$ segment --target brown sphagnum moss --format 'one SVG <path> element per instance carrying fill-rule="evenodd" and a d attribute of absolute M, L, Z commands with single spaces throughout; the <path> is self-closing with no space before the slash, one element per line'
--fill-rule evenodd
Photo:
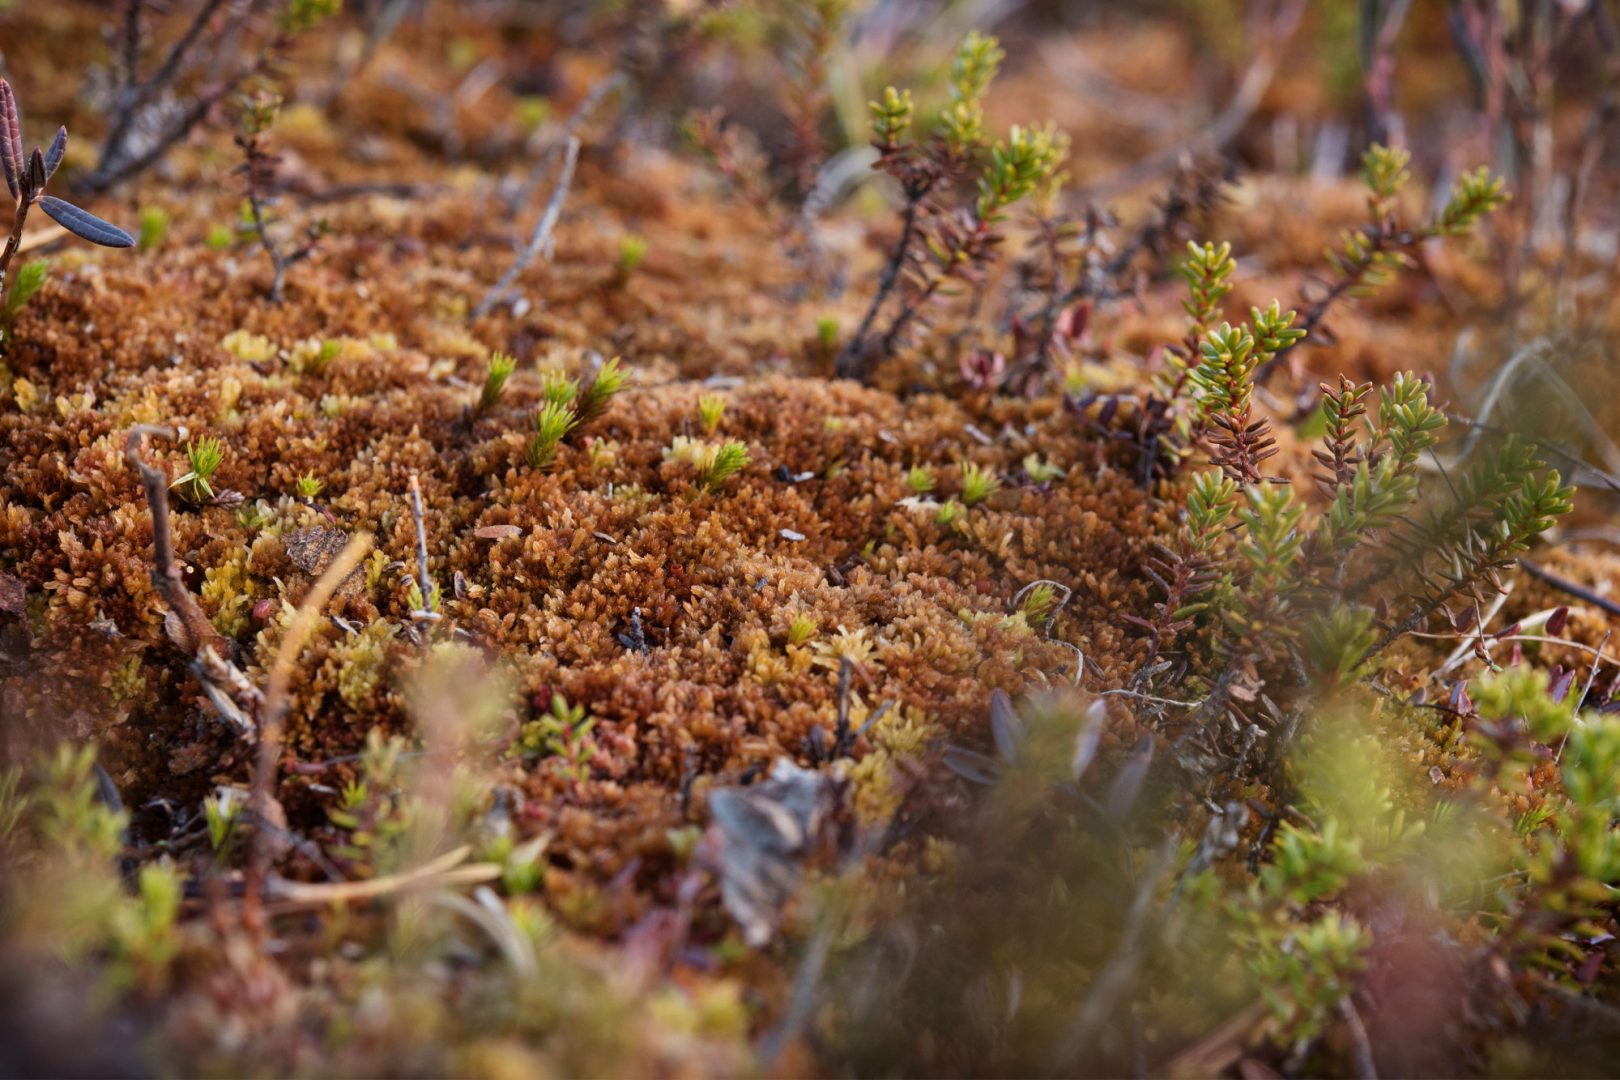
<path fill-rule="evenodd" d="M 1502 288 L 1482 259 L 1535 236 L 1493 179 L 1467 172 L 1425 217 L 1408 187 L 1435 164 L 1373 146 L 1355 191 L 1276 172 L 1237 182 L 1214 165 L 1163 177 L 1158 205 L 1084 211 L 1070 180 L 1130 163 L 1116 117 L 1049 84 L 1018 35 L 967 37 L 948 65 L 894 53 L 895 84 L 851 124 L 844 69 L 869 58 L 872 28 L 842 1 L 593 12 L 554 35 L 507 15 L 435 4 L 199 3 L 169 13 L 132 2 L 104 40 L 94 4 L 17 14 L 25 43 L 53 36 L 75 63 L 108 65 L 101 164 L 53 149 L 24 158 L 9 84 L 0 81 L 0 145 L 18 222 L 0 269 L 58 239 L 22 229 L 31 204 L 98 244 L 135 240 L 39 193 L 57 167 L 88 191 L 124 182 L 143 215 L 138 256 L 64 248 L 10 275 L 0 401 L 0 1028 L 32 1000 L 105 1002 L 39 1023 L 16 1059 L 29 1071 L 689 1074 L 1443 1071 L 1526 1062 L 1544 1014 L 1606 1008 L 1620 750 L 1610 554 L 1565 546 L 1514 562 L 1570 515 L 1569 475 L 1604 476 L 1574 445 L 1510 436 L 1467 428 L 1467 387 L 1415 371 Z M 777 79 L 697 124 L 710 159 L 664 149 L 719 70 Z M 39 51 L 8 48 L 9 74 L 55 116 L 81 110 Z M 150 1030 L 150 1046 L 80 1059 L 55 1023 Z M 1187 56 L 1151 48 L 1124 86 L 1152 74 L 1186 95 Z M 240 90 L 254 95 L 235 150 L 207 107 Z M 327 103 L 305 83 L 334 55 L 359 74 Z M 884 186 L 848 197 L 869 133 Z M 267 208 L 323 225 L 320 245 L 296 245 Z M 1404 1014 L 1435 1019 L 1436 1068 Z M 221 174 L 243 155 L 249 210 Z M 1565 270 L 1601 273 L 1572 241 Z"/>

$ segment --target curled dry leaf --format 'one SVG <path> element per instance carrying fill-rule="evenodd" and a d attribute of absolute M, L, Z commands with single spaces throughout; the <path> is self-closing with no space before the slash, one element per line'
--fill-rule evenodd
<path fill-rule="evenodd" d="M 839 783 L 823 773 L 805 769 L 784 758 L 776 761 L 767 780 L 749 787 L 722 788 L 711 793 L 709 805 L 714 820 L 704 841 L 708 860 L 720 878 L 723 903 L 751 947 L 763 947 L 773 937 L 784 909 L 799 885 L 801 860 L 818 845 L 837 807 L 841 792 Z"/>

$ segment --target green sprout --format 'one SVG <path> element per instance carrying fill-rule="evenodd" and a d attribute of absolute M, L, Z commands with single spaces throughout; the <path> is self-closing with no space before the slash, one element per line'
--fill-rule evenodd
<path fill-rule="evenodd" d="M 217 252 L 226 250 L 233 246 L 236 240 L 237 233 L 231 226 L 223 224 L 216 224 L 210 228 L 205 238 L 205 246 L 211 250 Z"/>
<path fill-rule="evenodd" d="M 552 112 L 550 101 L 543 96 L 526 96 L 519 99 L 517 106 L 517 116 L 518 122 L 525 132 L 534 133 L 550 119 Z"/>
<path fill-rule="evenodd" d="M 626 282 L 642 263 L 648 250 L 648 243 L 645 238 L 635 234 L 627 234 L 621 238 L 618 259 L 615 274 L 615 281 L 621 285 Z"/>
<path fill-rule="evenodd" d="M 1032 585 L 1025 594 L 1021 610 L 1030 626 L 1041 626 L 1051 617 L 1057 597 L 1056 590 L 1052 583 L 1043 581 Z"/>
<path fill-rule="evenodd" d="M 410 611 L 414 613 L 438 613 L 440 609 L 440 602 L 441 590 L 436 582 L 430 585 L 429 595 L 424 599 L 419 582 L 412 576 L 409 580 L 409 588 L 407 594 L 407 603 Z"/>
<path fill-rule="evenodd" d="M 278 17 L 278 24 L 283 31 L 293 33 L 308 31 L 314 29 L 327 19 L 336 15 L 342 7 L 341 0 L 289 0 Z"/>
<path fill-rule="evenodd" d="M 178 489 L 181 497 L 194 505 L 200 506 L 214 498 L 215 493 L 210 480 L 224 458 L 224 446 L 219 440 L 207 436 L 188 441 L 185 448 L 189 470 L 171 484 L 171 488 Z"/>
<path fill-rule="evenodd" d="M 49 272 L 49 263 L 44 260 L 33 260 L 21 266 L 9 291 L 5 297 L 3 309 L 4 322 L 9 326 L 21 311 L 41 290 L 46 282 Z"/>
<path fill-rule="evenodd" d="M 909 469 L 906 476 L 907 485 L 914 494 L 919 496 L 924 495 L 933 490 L 936 485 L 936 481 L 931 471 L 926 466 L 916 465 Z"/>
<path fill-rule="evenodd" d="M 1063 479 L 1067 474 L 1067 470 L 1061 467 L 1044 460 L 1039 454 L 1032 453 L 1023 459 L 1022 464 L 1026 473 L 1034 483 L 1041 484 L 1054 482 Z"/>
<path fill-rule="evenodd" d="M 823 353 L 830 354 L 835 351 L 839 344 L 840 338 L 840 329 L 838 319 L 829 316 L 818 319 L 816 326 L 816 334 L 818 344 Z"/>
<path fill-rule="evenodd" d="M 1005 55 L 996 38 L 973 31 L 961 43 L 953 60 L 949 89 L 951 101 L 940 113 L 937 124 L 938 134 L 952 157 L 959 160 L 968 158 L 984 141 L 982 100 Z M 886 91 L 882 102 L 873 109 L 874 128 L 880 138 L 905 129 L 902 120 L 908 123 L 911 112 L 909 95 L 892 95 Z"/>
<path fill-rule="evenodd" d="M 577 396 L 579 389 L 577 381 L 559 369 L 552 369 L 542 373 L 542 397 L 547 403 L 570 406 Z"/>
<path fill-rule="evenodd" d="M 886 87 L 881 98 L 868 103 L 874 142 L 882 151 L 890 153 L 898 151 L 903 144 L 912 121 L 914 110 L 911 92 L 907 90 L 897 90 L 893 85 Z"/>
<path fill-rule="evenodd" d="M 1004 218 L 1008 207 L 1029 195 L 1050 178 L 1061 163 L 1063 148 L 1053 128 L 1033 129 L 1015 125 L 1010 128 L 1006 140 L 998 140 L 991 152 L 991 159 L 979 183 L 977 213 L 980 222 L 997 223 Z"/>
<path fill-rule="evenodd" d="M 728 479 L 746 467 L 750 459 L 750 453 L 745 444 L 739 441 L 731 440 L 717 447 L 711 447 L 709 453 L 701 455 L 698 463 L 700 484 L 707 490 L 713 490 L 719 487 Z"/>
<path fill-rule="evenodd" d="M 1465 172 L 1459 177 L 1445 205 L 1427 231 L 1435 235 L 1453 236 L 1466 234 L 1485 215 L 1495 210 L 1510 198 L 1501 178 L 1492 178 L 1486 167 L 1482 166 L 1472 172 Z"/>
<path fill-rule="evenodd" d="M 163 208 L 154 206 L 145 208 L 140 213 L 137 245 L 140 252 L 152 252 L 162 245 L 168 233 L 171 222 L 170 216 Z"/>
<path fill-rule="evenodd" d="M 301 499 L 310 500 L 318 496 L 324 488 L 324 482 L 315 476 L 313 472 L 307 472 L 296 479 L 295 491 Z"/>
<path fill-rule="evenodd" d="M 962 484 L 961 501 L 967 507 L 972 507 L 983 502 L 1001 488 L 1002 482 L 999 476 L 992 471 L 978 466 L 971 462 L 963 462 L 962 467 Z"/>
<path fill-rule="evenodd" d="M 698 409 L 701 428 L 705 434 L 713 434 L 718 428 L 726 408 L 726 403 L 724 398 L 717 394 L 707 394 L 699 398 Z"/>
<path fill-rule="evenodd" d="M 547 469 L 553 464 L 558 446 L 562 440 L 578 423 L 575 412 L 571 405 L 555 401 L 548 401 L 534 413 L 532 421 L 532 434 L 527 447 L 527 459 L 530 467 L 539 470 Z"/>
<path fill-rule="evenodd" d="M 788 641 L 791 646 L 802 646 L 815 637 L 819 631 L 819 625 L 814 616 L 802 612 L 795 615 L 790 623 L 788 630 Z"/>
<path fill-rule="evenodd" d="M 342 341 L 335 339 L 322 341 L 311 337 L 296 344 L 288 353 L 289 366 L 295 371 L 301 374 L 316 376 L 323 374 L 344 349 Z"/>
<path fill-rule="evenodd" d="M 244 800 L 239 789 L 219 788 L 216 794 L 204 800 L 205 817 L 210 845 L 216 854 L 222 857 L 227 854 L 239 820 Z"/>
<path fill-rule="evenodd" d="M 1407 167 L 1410 161 L 1410 152 L 1401 148 L 1392 148 L 1379 144 L 1375 144 L 1362 155 L 1362 177 L 1376 212 L 1381 216 L 1411 177 Z"/>
<path fill-rule="evenodd" d="M 591 734 L 597 720 L 587 715 L 583 705 L 570 705 L 561 693 L 553 692 L 549 710 L 522 726 L 518 740 L 518 750 L 524 755 L 550 759 L 555 770 L 562 777 L 575 783 L 582 783 L 590 778 L 591 761 L 598 751 Z"/>
<path fill-rule="evenodd" d="M 1192 323 L 1192 332 L 1201 337 L 1213 327 L 1220 314 L 1220 302 L 1231 290 L 1232 286 L 1229 280 L 1236 267 L 1229 243 L 1199 245 L 1188 241 L 1188 259 L 1182 264 L 1181 273 L 1188 283 L 1191 296 L 1182 304 Z"/>
<path fill-rule="evenodd" d="M 493 409 L 499 402 L 504 392 L 506 384 L 516 367 L 517 361 L 512 357 L 500 352 L 495 352 L 490 357 L 486 376 L 480 398 L 475 410 L 475 415 L 482 415 Z"/>
<path fill-rule="evenodd" d="M 578 407 L 578 425 L 582 426 L 595 420 L 605 413 L 611 399 L 625 388 L 629 380 L 629 373 L 623 368 L 619 357 L 613 357 L 603 363 L 592 383 L 580 392 Z"/>
<path fill-rule="evenodd" d="M 958 523 L 964 510 L 963 504 L 953 498 L 940 505 L 935 517 L 936 524 L 946 527 L 953 527 Z"/>

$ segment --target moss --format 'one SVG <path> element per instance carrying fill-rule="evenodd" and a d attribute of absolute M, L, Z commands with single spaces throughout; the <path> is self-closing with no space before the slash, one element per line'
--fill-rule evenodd
<path fill-rule="evenodd" d="M 239 329 L 230 332 L 220 342 L 220 347 L 239 360 L 248 363 L 265 363 L 277 357 L 278 350 L 268 337 Z"/>
<path fill-rule="evenodd" d="M 248 627 L 248 613 L 254 599 L 253 584 L 247 574 L 247 553 L 243 551 L 205 570 L 200 593 L 204 606 L 216 628 L 225 636 L 233 638 L 241 636 Z"/>
<path fill-rule="evenodd" d="M 384 677 L 389 647 L 399 631 L 393 624 L 379 620 L 367 625 L 358 633 L 347 639 L 333 654 L 339 666 L 336 685 L 339 696 L 352 708 L 359 708 L 367 702 Z"/>
<path fill-rule="evenodd" d="M 775 759 L 814 763 L 837 721 L 845 659 L 853 730 L 892 704 L 823 774 L 847 782 L 861 902 L 831 958 L 871 960 L 861 941 L 918 940 L 917 970 L 933 972 L 945 938 L 962 964 L 936 983 L 971 994 L 973 1009 L 892 1025 L 938 1048 L 973 1030 L 1005 1052 L 1047 1002 L 1083 1000 L 1074 972 L 1103 970 L 1131 897 L 1105 889 L 1152 866 L 1153 850 L 1133 848 L 1126 873 L 1092 842 L 1121 760 L 1154 725 L 1152 704 L 1115 694 L 1087 776 L 1075 781 L 1076 729 L 1043 744 L 1043 758 L 1091 803 L 1064 802 L 1046 788 L 988 795 L 939 764 L 969 750 L 1004 768 L 986 722 L 987 698 L 1067 685 L 1082 651 L 1086 689 L 1140 689 L 1144 665 L 1185 665 L 1208 688 L 1207 626 L 1156 655 L 1135 623 L 1161 595 L 1144 573 L 1155 544 L 1176 538 L 1183 480 L 1144 484 L 1123 404 L 1113 425 L 1077 418 L 1081 392 L 1136 394 L 1184 323 L 1144 256 L 1141 303 L 1100 306 L 1048 381 L 1018 394 L 958 396 L 958 357 L 1005 327 L 942 304 L 928 314 L 939 330 L 859 386 L 826 378 L 882 267 L 858 242 L 894 226 L 828 212 L 817 235 L 850 282 L 807 287 L 803 259 L 689 160 L 593 130 L 550 255 L 521 276 L 521 300 L 471 322 L 464 315 L 508 261 L 517 227 L 489 209 L 491 167 L 533 162 L 520 103 L 502 80 L 469 108 L 435 43 L 466 35 L 467 69 L 488 49 L 534 67 L 562 116 L 622 52 L 464 21 L 431 4 L 326 111 L 302 104 L 283 115 L 289 201 L 317 205 L 333 226 L 275 306 L 231 227 L 241 193 L 221 183 L 229 142 L 204 131 L 128 198 L 173 207 L 172 236 L 129 263 L 76 254 L 18 319 L 3 381 L 13 406 L 0 416 L 0 570 L 26 588 L 25 619 L 0 614 L 6 752 L 45 731 L 104 737 L 106 770 L 138 816 L 140 855 L 178 843 L 175 871 L 207 888 L 240 872 L 247 848 L 159 821 L 193 821 L 218 784 L 246 785 L 254 749 L 214 724 L 151 586 L 152 521 L 121 447 L 131 423 L 165 423 L 226 437 L 212 494 L 240 493 L 240 507 L 198 498 L 171 514 L 177 558 L 248 680 L 262 687 L 293 613 L 323 566 L 293 539 L 371 532 L 379 545 L 294 659 L 277 799 L 298 842 L 273 867 L 287 884 L 337 877 L 370 878 L 469 844 L 499 864 L 473 915 L 390 901 L 267 919 L 275 955 L 224 935 L 188 901 L 175 918 L 203 947 L 167 952 L 170 905 L 158 876 L 149 899 L 120 893 L 107 851 L 79 894 L 94 921 L 129 900 L 118 938 L 84 938 L 82 963 L 118 956 L 136 984 L 169 986 L 136 1013 L 172 1055 L 164 1071 L 495 1072 L 734 1074 L 766 1069 L 750 1052 L 792 1009 L 791 979 L 837 889 L 803 893 L 779 947 L 750 951 L 728 928 L 705 831 L 717 787 L 753 787 Z M 1212 224 L 1246 256 L 1233 306 L 1290 294 L 1325 242 L 1363 210 L 1360 194 L 1287 176 L 1256 176 Z M 1446 354 L 1469 296 L 1492 290 L 1442 251 L 1425 253 L 1457 306 L 1431 312 L 1424 282 L 1333 317 L 1337 337 L 1310 361 L 1372 375 L 1401 357 Z M 1277 719 L 1269 697 L 1238 702 L 1183 743 L 1163 731 L 1156 759 L 1196 773 L 1242 746 L 1242 776 L 1201 778 L 1175 808 L 1190 862 L 1213 803 L 1287 804 L 1258 778 Z M 1272 983 L 1309 985 L 1311 1009 L 1276 1014 L 1298 1030 L 1324 1030 L 1350 932 L 1378 921 L 1272 904 L 1242 928 Z M 1484 754 L 1463 721 L 1367 699 L 1357 708 L 1397 756 L 1457 787 Z M 548 400 L 584 407 L 595 352 L 622 352 L 638 374 L 589 425 L 554 433 L 543 469 L 526 468 L 530 417 Z M 1044 1063 L 924 1053 L 864 1069 L 797 1048 L 774 1067 L 781 1072 L 1054 1072 Z M 1121 125 L 1088 112 L 1060 117 L 1076 133 L 1077 175 L 1111 174 Z M 1555 771 L 1532 761 L 1537 788 L 1502 796 L 1527 834 L 1549 844 L 1563 816 L 1546 809 Z M 1168 1021 L 1144 1011 L 1144 1055 L 1216 1028 L 1194 1002 Z M 416 615 L 417 534 L 406 492 L 413 473 L 423 489 L 427 575 L 439 588 L 433 618 Z M 988 281 L 984 304 L 1039 288 L 1039 248 L 1005 247 L 1017 271 Z M 1309 450 L 1279 410 L 1280 470 L 1313 508 Z M 1384 689 L 1408 695 L 1437 661 L 1427 639 L 1398 652 Z M 890 925 L 924 892 L 994 916 Z M 456 156 L 401 84 L 451 104 L 464 152 Z M 464 664 L 437 689 L 478 731 L 436 725 L 424 668 Z M 1122 73 L 1186 93 L 1198 53 Z M 813 1010 L 814 1045 L 833 1056 L 848 1048 L 835 997 Z M 35 5 L 18 31 L 55 18 L 99 43 L 86 6 Z M 1502 619 L 1528 617 L 1561 601 L 1520 579 Z M 1222 874 L 1277 857 L 1254 821 Z M 1009 67 L 1004 77 L 1034 106 L 1059 105 L 1048 79 Z M 484 409 L 472 409 L 496 351 L 520 360 Z M 1160 823 L 1107 820 L 1108 844 L 1132 845 Z M 998 924 L 1044 936 L 1044 952 L 1011 933 L 982 954 L 972 948 Z M 1614 561 L 1591 553 L 1563 568 L 1601 585 Z M 1598 649 L 1607 625 L 1583 612 L 1570 633 Z M 1287 966 L 1289 927 L 1325 964 Z M 890 1020 L 927 995 L 896 992 L 874 1015 Z M 1306 1068 L 1250 1041 L 1255 1067 Z M 1530 662 L 1589 662 L 1555 644 Z M 988 846 L 975 839 L 978 812 L 998 817 Z M 17 45 L 19 71 L 56 53 Z M 173 476 L 185 472 L 174 446 L 153 447 Z M 1084 853 L 1097 874 L 1049 872 Z M 843 864 L 823 856 L 818 891 Z"/>

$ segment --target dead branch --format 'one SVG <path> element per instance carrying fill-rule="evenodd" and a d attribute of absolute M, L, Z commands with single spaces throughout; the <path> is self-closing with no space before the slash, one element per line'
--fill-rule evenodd
<path fill-rule="evenodd" d="M 222 636 L 215 630 L 193 594 L 184 586 L 179 569 L 174 563 L 167 493 L 169 481 L 165 471 L 146 462 L 141 455 L 143 439 L 147 435 L 169 439 L 178 437 L 173 428 L 139 423 L 130 430 L 126 443 L 126 459 L 140 476 L 152 517 L 154 558 L 152 584 L 170 611 L 174 621 L 166 626 L 171 637 L 182 650 L 195 659 L 205 648 L 210 648 L 219 656 L 227 655 L 228 648 Z"/>
<path fill-rule="evenodd" d="M 627 81 L 622 72 L 613 72 L 593 85 L 563 124 L 556 137 L 547 136 L 549 144 L 545 146 L 528 175 L 505 199 L 507 209 L 514 213 L 530 202 L 556 152 L 566 149 L 567 140 L 578 135 L 579 131 L 601 103 L 611 93 L 626 85 Z"/>
<path fill-rule="evenodd" d="M 1598 608 L 1614 616 L 1620 617 L 1620 603 L 1562 576 L 1547 570 L 1531 560 L 1520 558 L 1519 564 L 1527 573 L 1560 591 L 1564 592 Z"/>
<path fill-rule="evenodd" d="M 316 581 L 302 601 L 285 633 L 271 665 L 269 681 L 260 718 L 260 737 L 249 808 L 260 819 L 275 820 L 270 811 L 277 780 L 292 671 L 297 658 L 335 591 L 371 549 L 371 535 L 363 532 L 353 536 Z M 270 833 L 260 828 L 255 832 L 248 874 L 249 924 L 257 922 L 258 884 L 265 879 L 271 856 Z"/>
<path fill-rule="evenodd" d="M 579 137 L 570 135 L 567 142 L 563 161 L 551 199 L 524 249 L 520 251 L 513 265 L 489 291 L 474 310 L 473 319 L 479 319 L 488 314 L 506 295 L 523 271 L 545 250 L 549 261 L 551 238 L 574 174 L 580 146 Z"/>
<path fill-rule="evenodd" d="M 1197 132 L 1083 188 L 1076 196 L 1082 203 L 1097 202 L 1134 189 L 1199 157 L 1217 154 L 1238 135 L 1259 106 L 1271 84 L 1283 52 L 1300 22 L 1305 6 L 1302 0 L 1291 1 L 1275 14 L 1262 31 L 1262 47 L 1249 63 L 1235 93 L 1224 109 Z"/>
<path fill-rule="evenodd" d="M 412 472 L 410 480 L 411 505 L 417 544 L 418 568 L 417 580 L 420 603 L 418 610 L 412 612 L 413 618 L 425 621 L 435 621 L 440 617 L 433 609 L 432 582 L 429 572 L 425 519 L 418 475 Z"/>
<path fill-rule="evenodd" d="M 136 69 L 140 46 L 140 21 L 132 3 L 125 20 L 122 45 L 125 68 L 96 166 L 82 184 L 90 194 L 101 194 L 151 168 L 203 121 L 212 109 L 244 82 L 266 70 L 287 43 L 287 34 L 279 32 L 249 59 L 209 80 L 186 107 L 171 114 L 163 110 L 162 99 L 211 55 L 206 43 L 231 41 L 259 10 L 263 0 L 250 0 L 231 13 L 222 28 L 211 28 L 225 4 L 224 0 L 204 0 L 199 10 L 150 76 L 140 80 Z"/>
<path fill-rule="evenodd" d="M 460 884 L 475 884 L 499 879 L 501 867 L 493 862 L 461 865 L 471 852 L 470 847 L 462 846 L 412 869 L 363 881 L 323 883 L 303 883 L 274 878 L 266 882 L 262 894 L 263 899 L 274 904 L 279 911 L 303 908 L 324 908 L 333 904 L 364 901 Z M 247 896 L 252 898 L 259 894 L 250 887 Z"/>

